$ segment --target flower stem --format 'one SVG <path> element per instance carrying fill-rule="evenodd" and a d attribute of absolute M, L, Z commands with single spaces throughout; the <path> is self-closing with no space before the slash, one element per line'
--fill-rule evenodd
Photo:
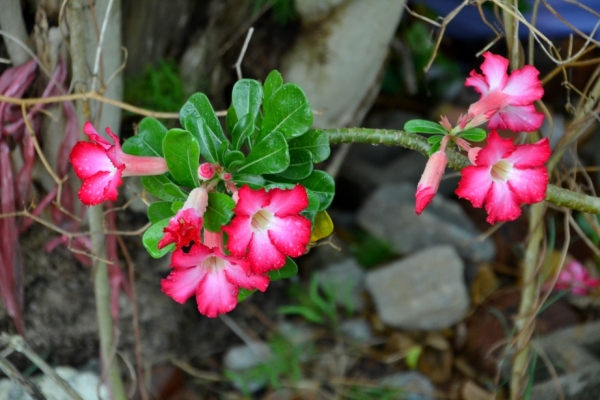
<path fill-rule="evenodd" d="M 419 135 L 399 130 L 390 130 L 359 128 L 344 128 L 342 129 L 327 129 L 322 131 L 329 135 L 330 144 L 353 143 L 366 143 L 375 145 L 400 146 L 417 151 L 427 156 L 430 146 L 425 138 Z M 600 198 L 575 192 L 552 185 L 548 185 L 546 196 L 546 201 L 561 207 L 566 207 L 571 209 L 593 214 L 600 214 Z M 460 170 L 471 165 L 467 157 L 455 151 L 449 149 L 445 150 L 448 158 L 448 166 L 456 170 Z"/>

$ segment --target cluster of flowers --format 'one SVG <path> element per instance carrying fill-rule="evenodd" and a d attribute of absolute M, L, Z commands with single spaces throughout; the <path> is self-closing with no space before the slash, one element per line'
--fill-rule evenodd
<path fill-rule="evenodd" d="M 448 142 L 452 141 L 467 152 L 472 165 L 461 170 L 462 177 L 455 192 L 459 197 L 468 199 L 476 209 L 484 206 L 488 214 L 487 220 L 491 225 L 498 221 L 510 221 L 516 219 L 521 213 L 520 205 L 537 203 L 545 198 L 548 182 L 546 163 L 551 154 L 549 143 L 546 137 L 534 144 L 515 145 L 512 139 L 502 139 L 495 129 L 506 129 L 516 132 L 533 132 L 540 128 L 545 115 L 536 111 L 533 102 L 541 99 L 543 92 L 538 70 L 529 64 L 507 75 L 509 62 L 506 58 L 486 52 L 481 68 L 483 75 L 473 70 L 464 85 L 473 87 L 482 97 L 470 106 L 466 115 L 460 116 L 457 126 L 453 128 L 445 117 L 439 122 L 448 132 L 441 141 L 440 149 L 430 157 L 416 191 L 416 213 L 420 214 L 432 200 L 437 190 L 447 162 L 445 151 Z M 491 130 L 485 148 L 471 147 L 467 141 L 460 137 L 460 133 L 486 123 Z"/>
<path fill-rule="evenodd" d="M 162 280 L 162 291 L 181 304 L 195 294 L 200 313 L 212 318 L 230 311 L 237 305 L 239 288 L 265 291 L 269 283 L 268 272 L 282 268 L 286 263 L 286 256 L 297 257 L 304 253 L 310 240 L 312 225 L 310 220 L 300 214 L 309 205 L 306 189 L 298 184 L 292 189 L 253 190 L 247 186 L 237 188 L 229 174 L 218 165 L 203 163 L 197 173 L 203 185 L 192 190 L 184 204 L 170 220 L 158 247 L 163 248 L 174 243 L 175 249 L 171 256 L 171 271 L 167 278 Z M 117 200 L 117 187 L 122 184 L 122 176 L 162 175 L 169 170 L 164 158 L 129 155 L 123 152 L 118 139 L 110 129 L 105 130 L 114 141 L 113 145 L 98 134 L 91 123 L 87 122 L 84 127 L 84 132 L 92 142 L 80 142 L 75 145 L 70 156 L 76 175 L 83 181 L 79 194 L 80 200 L 87 205 L 97 205 L 106 200 Z M 209 192 L 220 182 L 224 182 L 235 203 L 234 216 L 221 232 L 211 232 L 203 228 L 203 217 L 208 205 Z M 223 233 L 227 234 L 226 246 L 225 241 Z"/>

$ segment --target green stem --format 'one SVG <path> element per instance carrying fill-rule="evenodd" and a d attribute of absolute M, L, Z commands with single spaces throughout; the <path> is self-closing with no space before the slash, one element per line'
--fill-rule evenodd
<path fill-rule="evenodd" d="M 94 206 L 89 209 L 88 213 L 91 235 L 93 259 L 93 276 L 99 334 L 102 371 L 106 378 L 106 382 L 113 400 L 123 400 L 127 398 L 116 358 L 116 352 L 114 338 L 114 330 L 111 312 L 111 298 L 107 264 L 101 260 L 106 259 L 106 244 L 103 232 L 103 206 Z M 70 28 L 70 42 L 73 70 L 73 80 L 76 84 L 75 88 L 77 92 L 82 93 L 86 91 L 86 83 L 88 79 L 86 59 L 83 6 L 82 0 L 71 0 L 67 9 L 67 15 Z M 89 117 L 89 105 L 80 100 L 77 104 L 77 115 L 80 128 Z"/>
<path fill-rule="evenodd" d="M 425 155 L 429 152 L 430 146 L 425 138 L 419 135 L 398 130 L 389 130 L 358 128 L 345 128 L 341 129 L 327 129 L 322 131 L 329 135 L 331 144 L 352 143 L 363 143 L 375 145 L 400 146 L 417 151 Z M 548 185 L 546 196 L 546 201 L 561 207 L 566 207 L 571 209 L 593 214 L 600 214 L 600 198 L 595 197 L 575 192 L 552 185 Z M 453 150 L 446 150 L 448 161 L 448 166 L 454 169 L 459 170 L 471 165 L 467 157 Z"/>

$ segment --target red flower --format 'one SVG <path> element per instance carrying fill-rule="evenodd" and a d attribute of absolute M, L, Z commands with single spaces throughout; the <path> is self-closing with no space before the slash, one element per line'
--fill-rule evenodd
<path fill-rule="evenodd" d="M 470 122 L 468 126 L 473 127 L 481 124 L 489 119 L 489 129 L 509 129 L 515 132 L 525 131 L 529 132 L 537 130 L 542 124 L 545 115 L 536 111 L 533 102 L 540 99 L 543 95 L 543 90 L 541 82 L 538 78 L 539 72 L 535 67 L 528 65 L 514 71 L 509 77 L 507 73 L 509 60 L 501 56 L 486 52 L 482 55 L 485 59 L 481 67 L 483 76 L 473 70 L 466 81 L 465 86 L 471 86 L 482 95 L 480 100 L 470 106 L 467 117 L 462 123 Z"/>
<path fill-rule="evenodd" d="M 122 152 L 118 137 L 107 126 L 106 131 L 115 144 L 112 144 L 98 134 L 92 124 L 88 120 L 82 129 L 92 142 L 78 142 L 69 155 L 76 175 L 84 181 L 78 193 L 81 202 L 87 205 L 96 205 L 107 200 L 115 201 L 117 197 L 117 187 L 121 185 L 123 176 L 144 175 L 160 175 L 168 171 L 165 160 L 159 157 L 145 157 L 129 155 Z"/>
<path fill-rule="evenodd" d="M 445 151 L 441 150 L 431 155 L 427 163 L 424 171 L 418 184 L 415 196 L 416 197 L 415 214 L 420 215 L 423 211 L 432 201 L 438 189 L 447 161 Z"/>
<path fill-rule="evenodd" d="M 558 277 L 554 289 L 569 289 L 573 295 L 588 295 L 591 290 L 597 288 L 600 284 L 600 279 L 596 278 L 591 278 L 589 272 L 582 264 L 577 261 L 573 260 L 563 268 Z"/>
<path fill-rule="evenodd" d="M 191 244 L 197 244 L 201 243 L 201 238 L 200 233 L 203 223 L 203 216 L 206 210 L 208 203 L 208 194 L 205 188 L 201 187 L 192 190 L 183 206 L 169 222 L 169 225 L 163 229 L 165 234 L 158 244 L 159 250 L 172 243 L 176 243 L 177 248 L 187 247 Z"/>
<path fill-rule="evenodd" d="M 171 262 L 173 269 L 166 279 L 161 280 L 162 291 L 179 303 L 183 304 L 189 298 L 195 294 L 199 311 L 203 315 L 213 318 L 220 314 L 226 313 L 235 308 L 240 287 L 250 290 L 257 289 L 264 292 L 268 286 L 269 278 L 263 275 L 249 275 L 250 266 L 248 261 L 225 256 L 221 253 L 217 247 L 211 249 L 201 244 L 192 246 L 187 254 L 178 248 L 172 255 Z"/>
<path fill-rule="evenodd" d="M 308 198 L 304 186 L 296 185 L 292 190 L 272 189 L 268 193 L 265 189 L 253 190 L 244 185 L 238 192 L 240 198 L 234 210 L 235 216 L 228 226 L 223 227 L 223 231 L 228 234 L 227 248 L 234 256 L 247 258 L 252 264 L 252 270 L 258 274 L 281 268 L 286 263 L 286 256 L 297 257 L 304 254 L 311 235 L 311 222 L 305 217 L 298 214 L 308 206 Z"/>
<path fill-rule="evenodd" d="M 503 139 L 493 130 L 488 138 L 488 144 L 477 154 L 476 165 L 466 167 L 461 171 L 462 177 L 455 192 L 460 197 L 471 201 L 474 207 L 479 208 L 484 204 L 488 215 L 487 221 L 492 224 L 498 221 L 510 221 L 516 219 L 521 213 L 520 205 L 537 203 L 545 198 L 548 182 L 547 170 L 545 164 L 551 153 L 547 138 L 543 139 L 534 144 L 526 145 L 514 145 L 512 139 Z"/>

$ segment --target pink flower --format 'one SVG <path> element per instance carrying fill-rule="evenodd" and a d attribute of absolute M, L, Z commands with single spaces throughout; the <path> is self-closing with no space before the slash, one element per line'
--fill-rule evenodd
<path fill-rule="evenodd" d="M 201 180 L 209 180 L 213 178 L 215 174 L 216 170 L 215 166 L 212 164 L 208 163 L 204 163 L 199 166 L 198 174 Z"/>
<path fill-rule="evenodd" d="M 541 82 L 538 78 L 539 72 L 535 67 L 528 65 L 514 71 L 508 77 L 507 72 L 509 60 L 501 56 L 486 51 L 483 55 L 485 59 L 481 67 L 483 75 L 478 74 L 473 69 L 464 86 L 472 86 L 481 96 L 480 100 L 470 106 L 467 119 L 463 123 L 471 119 L 468 126 L 473 127 L 481 124 L 489 119 L 489 129 L 509 129 L 515 132 L 525 131 L 529 132 L 537 130 L 543 122 L 544 115 L 536 111 L 533 102 L 540 99 L 543 95 L 543 90 Z"/>
<path fill-rule="evenodd" d="M 297 257 L 304 254 L 311 235 L 311 222 L 305 217 L 298 214 L 308 206 L 308 199 L 306 190 L 303 186 L 297 185 L 291 190 L 271 189 L 268 193 L 265 189 L 253 190 L 246 185 L 238 190 L 239 199 L 234 210 L 235 215 L 231 222 L 228 226 L 223 227 L 223 231 L 228 234 L 227 248 L 233 256 L 246 257 L 252 264 L 252 270 L 258 274 L 281 268 L 286 263 L 286 256 Z"/>
<path fill-rule="evenodd" d="M 416 199 L 415 214 L 420 215 L 423 211 L 432 201 L 438 189 L 442 175 L 443 175 L 447 161 L 445 151 L 441 150 L 431 155 L 427 163 L 424 171 L 418 184 L 416 193 L 415 195 Z"/>
<path fill-rule="evenodd" d="M 158 244 L 158 250 L 174 242 L 177 248 L 187 247 L 192 244 L 197 244 L 201 243 L 200 231 L 203 224 L 203 216 L 206 210 L 208 203 L 208 194 L 205 188 L 201 187 L 192 190 L 188 198 L 182 207 L 175 216 L 170 219 L 168 226 L 164 228 L 164 236 Z"/>
<path fill-rule="evenodd" d="M 597 288 L 600 284 L 600 279 L 596 278 L 591 278 L 589 272 L 580 262 L 573 260 L 565 266 L 559 274 L 554 289 L 569 289 L 573 295 L 588 295 L 591 290 Z"/>
<path fill-rule="evenodd" d="M 121 177 L 139 175 L 159 175 L 168 171 L 165 159 L 158 157 L 144 157 L 130 155 L 122 152 L 118 137 L 107 127 L 106 132 L 113 139 L 114 145 L 98 134 L 92 124 L 88 120 L 82 129 L 92 142 L 77 142 L 70 154 L 70 160 L 74 167 L 75 174 L 84 181 L 77 195 L 84 205 L 96 205 L 107 200 L 115 201 L 117 197 L 117 187 L 123 183 Z"/>
<path fill-rule="evenodd" d="M 547 170 L 544 164 L 548 159 L 551 153 L 547 138 L 543 139 L 534 144 L 526 145 L 514 145 L 512 139 L 503 139 L 493 130 L 488 138 L 488 144 L 477 154 L 476 165 L 466 167 L 461 171 L 462 177 L 455 192 L 460 197 L 471 201 L 474 207 L 479 208 L 484 204 L 488 215 L 487 221 L 492 224 L 498 221 L 510 221 L 516 219 L 521 213 L 520 205 L 537 203 L 545 198 L 548 182 Z"/>
<path fill-rule="evenodd" d="M 269 280 L 267 276 L 249 274 L 250 266 L 248 261 L 225 256 L 216 247 L 211 249 L 201 244 L 192 247 L 187 254 L 179 248 L 173 254 L 171 260 L 172 270 L 166 279 L 161 280 L 162 291 L 179 303 L 183 304 L 190 297 L 195 294 L 199 311 L 203 315 L 213 318 L 220 314 L 226 313 L 235 308 L 240 287 L 250 290 L 257 289 L 264 292 L 268 286 Z"/>

